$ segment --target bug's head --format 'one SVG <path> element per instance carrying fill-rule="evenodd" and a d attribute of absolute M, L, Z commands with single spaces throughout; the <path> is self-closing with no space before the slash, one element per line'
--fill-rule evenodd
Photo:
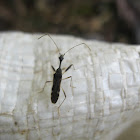
<path fill-rule="evenodd" d="M 64 58 L 64 55 L 60 54 L 59 58 L 60 62 L 62 62 Z"/>

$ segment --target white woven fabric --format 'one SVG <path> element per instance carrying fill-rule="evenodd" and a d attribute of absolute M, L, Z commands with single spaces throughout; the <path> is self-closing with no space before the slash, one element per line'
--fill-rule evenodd
<path fill-rule="evenodd" d="M 94 140 L 103 140 L 108 136 L 110 140 L 112 135 L 114 131 L 125 123 L 130 122 L 130 120 L 140 108 L 140 58 L 139 54 L 140 50 L 140 46 L 136 46 L 119 44 L 110 44 L 103 42 L 93 41 L 89 41 L 70 36 L 51 36 L 55 41 L 59 47 L 60 51 L 62 54 L 73 46 L 83 42 L 87 44 L 91 49 L 91 51 L 84 45 L 75 48 L 67 53 L 64 57 L 62 64 L 63 72 L 70 64 L 74 64 L 75 70 L 72 68 L 63 75 L 63 79 L 68 76 L 72 76 L 72 84 L 75 88 L 70 87 L 70 79 L 63 80 L 61 86 L 64 90 L 66 94 L 66 99 L 60 108 L 60 112 L 58 115 L 58 107 L 64 99 L 64 95 L 61 89 L 59 98 L 56 104 L 51 104 L 51 92 L 52 84 L 51 82 L 46 84 L 44 91 L 39 93 L 46 81 L 52 81 L 54 73 L 51 67 L 52 64 L 56 70 L 59 64 L 58 58 L 59 54 L 57 49 L 49 37 L 45 36 L 39 40 L 37 38 L 41 35 L 35 35 L 20 33 L 0 33 L 0 140 Z"/>

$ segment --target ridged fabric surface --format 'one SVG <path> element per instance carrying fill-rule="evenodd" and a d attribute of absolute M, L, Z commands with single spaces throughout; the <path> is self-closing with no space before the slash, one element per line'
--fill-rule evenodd
<path fill-rule="evenodd" d="M 109 44 L 109 43 L 87 40 L 82 39 L 70 36 L 57 36 L 51 35 L 58 46 L 62 54 L 64 53 L 73 46 L 84 42 L 90 47 L 91 51 L 84 45 L 79 46 L 73 49 L 66 54 L 62 63 L 62 68 L 63 72 L 71 63 L 75 66 L 63 74 L 63 79 L 61 85 L 61 89 L 58 101 L 55 105 L 51 103 L 51 96 L 52 82 L 48 82 L 45 86 L 44 91 L 40 92 L 46 81 L 52 81 L 54 72 L 51 67 L 52 64 L 56 70 L 59 65 L 59 53 L 57 49 L 50 38 L 46 36 L 38 40 L 39 35 L 16 32 L 8 32 L 6 33 L 0 33 L 0 140 L 94 140 L 112 139 L 111 134 L 121 126 L 126 123 L 129 122 L 136 112 L 139 112 L 140 106 L 140 46 L 136 46 L 119 44 Z M 66 99 L 58 111 L 58 108 L 64 98 L 63 89 L 66 94 Z M 69 76 L 72 76 L 72 83 L 70 79 L 64 79 Z"/>

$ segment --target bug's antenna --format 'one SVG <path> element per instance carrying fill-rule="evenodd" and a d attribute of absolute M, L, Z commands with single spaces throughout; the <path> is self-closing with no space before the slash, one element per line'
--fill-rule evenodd
<path fill-rule="evenodd" d="M 91 51 L 91 50 L 88 45 L 84 43 L 81 43 L 79 44 L 75 46 L 74 46 L 64 53 L 64 55 L 71 50 L 76 47 L 84 44 L 87 48 Z"/>
<path fill-rule="evenodd" d="M 61 55 L 60 51 L 57 45 L 54 40 L 53 40 L 49 34 L 46 34 L 42 35 L 42 36 L 37 39 L 39 39 L 47 35 L 48 35 L 53 42 L 57 48 L 59 52 L 60 56 Z"/>

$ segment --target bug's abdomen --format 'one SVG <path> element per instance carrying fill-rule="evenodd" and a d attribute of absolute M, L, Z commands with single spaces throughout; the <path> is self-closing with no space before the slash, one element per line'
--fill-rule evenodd
<path fill-rule="evenodd" d="M 56 103 L 59 97 L 60 88 L 60 84 L 61 82 L 60 80 L 59 84 L 53 84 L 51 96 L 51 99 L 52 103 Z"/>
<path fill-rule="evenodd" d="M 51 100 L 53 104 L 54 102 L 54 105 L 57 101 L 59 97 L 59 93 L 55 93 L 52 91 L 51 96 Z"/>

